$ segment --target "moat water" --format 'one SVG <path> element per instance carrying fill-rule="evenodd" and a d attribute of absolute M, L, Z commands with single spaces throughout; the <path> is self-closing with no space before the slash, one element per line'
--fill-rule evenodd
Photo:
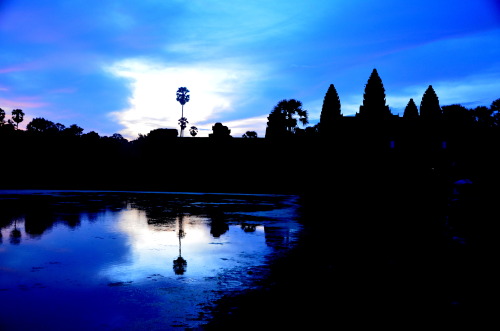
<path fill-rule="evenodd" d="M 266 276 L 269 263 L 296 245 L 301 228 L 298 221 L 299 207 L 297 196 L 135 192 L 17 191 L 0 191 L 0 297 L 2 304 L 0 311 L 0 330 L 162 330 L 199 327 L 210 319 L 210 309 L 219 298 L 258 286 L 258 280 Z"/>

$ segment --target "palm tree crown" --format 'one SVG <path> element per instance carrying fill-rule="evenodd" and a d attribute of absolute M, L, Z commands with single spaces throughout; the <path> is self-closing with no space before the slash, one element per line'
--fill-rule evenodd
<path fill-rule="evenodd" d="M 285 125 L 288 132 L 292 132 L 297 125 L 297 119 L 293 117 L 295 114 L 299 116 L 298 121 L 305 125 L 308 123 L 308 115 L 307 110 L 302 109 L 302 102 L 298 100 L 294 99 L 285 100 L 285 99 L 279 102 L 274 108 L 273 113 L 280 113 L 284 115 L 285 119 Z"/>
<path fill-rule="evenodd" d="M 12 119 L 16 124 L 16 129 L 18 129 L 19 123 L 23 121 L 25 113 L 20 109 L 15 109 L 13 110 L 12 111 Z"/>
<path fill-rule="evenodd" d="M 187 93 L 191 92 L 185 87 L 179 87 L 176 93 L 176 101 L 180 102 L 180 103 L 182 106 L 190 100 L 190 95 Z"/>

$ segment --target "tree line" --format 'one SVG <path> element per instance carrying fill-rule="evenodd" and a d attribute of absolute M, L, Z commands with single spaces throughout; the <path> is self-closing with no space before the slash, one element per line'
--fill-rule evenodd
<path fill-rule="evenodd" d="M 418 108 L 414 100 L 410 99 L 402 117 L 392 114 L 385 101 L 385 89 L 375 69 L 366 84 L 362 104 L 356 116 L 343 116 L 340 99 L 334 85 L 330 85 L 325 95 L 319 123 L 310 127 L 300 128 L 309 124 L 308 112 L 298 99 L 280 100 L 269 113 L 265 138 L 257 139 L 255 131 L 247 131 L 241 139 L 232 139 L 231 129 L 219 122 L 215 123 L 208 138 L 182 139 L 177 129 L 158 128 L 129 141 L 118 133 L 102 137 L 95 131 L 86 132 L 76 124 L 66 126 L 40 117 L 32 119 L 24 131 L 18 128 L 24 117 L 23 110 L 12 111 L 12 118 L 6 120 L 5 111 L 0 111 L 0 142 L 5 148 L 2 157 L 17 175 L 0 178 L 0 188 L 39 187 L 49 188 L 185 190 L 215 191 L 293 192 L 305 189 L 319 179 L 322 183 L 339 180 L 338 173 L 350 178 L 371 173 L 379 176 L 396 170 L 404 177 L 415 177 L 418 171 L 424 178 L 431 169 L 441 169 L 440 173 L 483 176 L 496 173 L 495 167 L 500 166 L 495 157 L 500 145 L 500 99 L 496 100 L 488 107 L 484 106 L 468 109 L 460 105 L 440 106 L 438 97 L 431 86 L 426 90 Z M 306 180 L 307 174 L 315 174 L 315 180 Z M 305 180 L 293 180 L 299 176 Z"/>
<path fill-rule="evenodd" d="M 500 128 L 500 99 L 494 100 L 490 106 L 478 106 L 474 108 L 467 108 L 459 104 L 440 106 L 439 99 L 433 87 L 429 85 L 422 97 L 419 109 L 413 98 L 409 100 L 402 117 L 392 114 L 390 109 L 386 102 L 385 88 L 377 71 L 374 68 L 365 86 L 362 105 L 354 116 L 356 120 L 371 121 L 400 120 L 409 121 L 486 128 Z M 328 136 L 334 134 L 342 124 L 344 119 L 353 117 L 342 115 L 341 102 L 334 84 L 330 84 L 324 98 L 319 122 L 313 126 L 305 127 L 309 122 L 308 111 L 304 109 L 301 101 L 294 99 L 283 99 L 278 102 L 267 117 L 266 138 L 284 138 L 294 136 Z M 68 127 L 60 123 L 55 123 L 39 116 L 26 125 L 26 132 L 30 133 L 66 137 L 81 137 L 85 139 L 111 139 L 123 142 L 128 142 L 121 134 L 116 133 L 109 137 L 101 137 L 94 131 L 83 134 L 84 129 L 74 123 Z M 0 108 L 0 132 L 11 132 L 19 129 L 19 125 L 24 119 L 25 113 L 20 109 L 13 109 L 11 118 L 6 120 L 6 112 Z M 155 129 L 147 134 L 139 134 L 136 140 L 140 141 L 152 137 L 171 137 L 179 135 L 176 129 Z M 231 129 L 219 122 L 212 127 L 213 131 L 208 137 L 215 138 L 230 138 Z M 256 131 L 248 131 L 241 137 L 246 138 L 258 138 Z M 193 126 L 190 130 L 190 134 L 195 137 L 199 131 Z M 304 127 L 300 129 L 299 124 Z"/>

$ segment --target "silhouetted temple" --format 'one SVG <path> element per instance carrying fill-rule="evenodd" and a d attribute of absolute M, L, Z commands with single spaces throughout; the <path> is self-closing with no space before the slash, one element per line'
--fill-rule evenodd
<path fill-rule="evenodd" d="M 26 131 L 19 130 L 10 122 L 0 124 L 0 142 L 16 153 L 10 155 L 4 154 L 6 162 L 15 175 L 3 177 L 0 188 L 83 189 L 152 190 L 230 192 L 299 192 L 303 190 L 314 190 L 317 184 L 333 186 L 338 179 L 392 176 L 397 172 L 406 179 L 436 169 L 451 176 L 456 172 L 481 174 L 493 171 L 499 163 L 493 159 L 500 140 L 500 99 L 493 102 L 491 107 L 479 107 L 473 111 L 459 105 L 440 106 L 438 97 L 432 86 L 428 86 L 420 101 L 420 110 L 413 99 L 409 100 L 402 117 L 392 114 L 386 102 L 385 88 L 378 73 L 374 68 L 367 82 L 359 110 L 354 116 L 343 116 L 341 106 L 341 101 L 334 85 L 330 84 L 325 95 L 319 124 L 301 129 L 297 125 L 308 125 L 308 113 L 297 99 L 281 100 L 269 114 L 265 139 L 257 139 L 255 132 L 247 132 L 243 138 L 232 139 L 230 128 L 220 123 L 215 123 L 208 138 L 180 137 L 176 129 L 156 129 L 129 142 L 119 134 L 101 138 L 96 132 L 82 133 L 83 129 L 75 125 L 69 127 L 40 118 L 33 119 L 26 127 Z"/>

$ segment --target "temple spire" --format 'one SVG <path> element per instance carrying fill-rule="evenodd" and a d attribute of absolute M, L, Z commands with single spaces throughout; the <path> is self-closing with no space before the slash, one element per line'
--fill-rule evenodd
<path fill-rule="evenodd" d="M 365 91 L 363 97 L 363 105 L 360 106 L 360 110 L 357 116 L 361 118 L 370 119 L 385 119 L 392 116 L 388 106 L 386 104 L 385 94 L 385 90 L 381 79 L 378 74 L 377 70 L 374 68 L 371 74 L 365 87 Z"/>

